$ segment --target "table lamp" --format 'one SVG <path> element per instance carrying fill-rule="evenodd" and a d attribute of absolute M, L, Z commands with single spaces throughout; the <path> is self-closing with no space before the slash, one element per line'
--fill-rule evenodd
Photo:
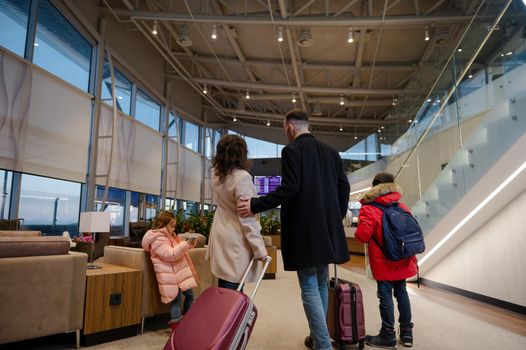
<path fill-rule="evenodd" d="M 89 233 L 92 237 L 93 244 L 91 248 L 90 261 L 87 267 L 89 269 L 97 269 L 102 267 L 93 264 L 93 257 L 96 238 L 96 233 L 101 232 L 110 232 L 110 212 L 81 212 L 80 217 L 79 232 L 85 233 Z"/>

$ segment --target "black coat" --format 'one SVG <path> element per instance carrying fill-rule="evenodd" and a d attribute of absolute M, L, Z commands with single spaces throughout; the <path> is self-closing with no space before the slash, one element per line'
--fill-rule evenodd
<path fill-rule="evenodd" d="M 282 183 L 274 192 L 260 198 L 251 198 L 251 212 L 258 213 L 281 205 L 281 247 L 285 270 L 296 270 L 333 263 L 343 263 L 349 260 L 349 255 L 342 221 L 347 211 L 350 188 L 348 181 L 343 169 L 343 163 L 337 151 L 307 133 L 299 136 L 282 150 Z"/>

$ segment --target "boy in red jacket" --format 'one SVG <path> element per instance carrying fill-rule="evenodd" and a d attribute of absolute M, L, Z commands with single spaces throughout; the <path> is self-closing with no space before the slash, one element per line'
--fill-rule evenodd
<path fill-rule="evenodd" d="M 355 235 L 356 240 L 362 243 L 367 243 L 371 270 L 374 278 L 377 282 L 377 294 L 380 303 L 379 307 L 382 321 L 381 330 L 377 336 L 366 336 L 366 343 L 371 346 L 385 348 L 396 349 L 397 345 L 394 323 L 394 306 L 392 297 L 393 293 L 397 301 L 399 313 L 400 337 L 401 344 L 409 348 L 413 344 L 411 307 L 406 288 L 406 279 L 417 274 L 417 261 L 415 256 L 399 261 L 391 261 L 386 258 L 378 244 L 383 244 L 382 220 L 383 211 L 367 203 L 376 202 L 382 205 L 387 205 L 400 200 L 402 190 L 400 186 L 394 183 L 394 175 L 387 173 L 377 173 L 372 183 L 373 188 L 366 193 L 361 201 L 362 207 L 360 211 L 358 225 Z M 407 207 L 400 203 L 401 207 L 409 211 Z"/>

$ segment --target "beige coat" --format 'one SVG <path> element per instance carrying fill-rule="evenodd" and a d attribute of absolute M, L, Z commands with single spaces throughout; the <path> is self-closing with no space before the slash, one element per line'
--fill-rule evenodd
<path fill-rule="evenodd" d="M 185 291 L 189 289 L 197 287 L 199 280 L 188 251 L 191 247 L 187 242 L 183 241 L 178 237 L 170 234 L 165 228 L 155 230 L 149 230 L 144 236 L 142 242 L 142 246 L 144 250 L 150 252 L 159 287 L 161 298 L 161 302 L 168 303 L 176 298 L 180 290 Z"/>
<path fill-rule="evenodd" d="M 212 274 L 224 280 L 236 283 L 240 282 L 242 276 L 252 257 L 260 258 L 266 255 L 265 245 L 260 232 L 261 228 L 258 217 L 243 218 L 238 215 L 236 207 L 240 197 L 256 197 L 256 191 L 250 174 L 244 170 L 235 170 L 221 183 L 217 176 L 213 176 L 213 186 L 214 196 L 218 204 L 211 229 L 206 259 L 210 259 Z M 254 282 L 261 271 L 262 263 L 256 262 L 248 277 L 246 282 Z"/>

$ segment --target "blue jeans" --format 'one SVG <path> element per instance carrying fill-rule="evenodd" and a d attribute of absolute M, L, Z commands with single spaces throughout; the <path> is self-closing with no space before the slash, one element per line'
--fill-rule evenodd
<path fill-rule="evenodd" d="M 301 295 L 305 312 L 308 322 L 310 330 L 310 335 L 313 339 L 314 349 L 319 350 L 331 350 L 332 347 L 326 321 L 328 305 L 328 266 L 320 266 L 303 269 L 297 271 L 301 291 Z"/>
<path fill-rule="evenodd" d="M 401 328 L 412 328 L 411 318 L 412 318 L 410 303 L 406 288 L 406 280 L 400 280 L 398 281 L 377 281 L 377 296 L 379 299 L 380 303 L 379 307 L 382 321 L 382 328 L 388 330 L 394 330 L 394 306 L 392 297 L 393 293 L 397 301 L 399 313 L 399 323 Z"/>
<path fill-rule="evenodd" d="M 189 309 L 193 303 L 194 299 L 194 294 L 192 289 L 189 289 L 185 291 L 180 291 L 175 299 L 171 302 L 170 317 L 170 321 L 181 321 L 182 317 Z M 184 305 L 182 301 L 182 293 L 185 297 L 184 302 Z"/>
<path fill-rule="evenodd" d="M 218 278 L 218 287 L 223 288 L 231 289 L 235 290 L 239 287 L 239 283 L 230 282 L 222 279 L 220 278 Z M 243 288 L 241 288 L 242 293 L 243 292 Z"/>

